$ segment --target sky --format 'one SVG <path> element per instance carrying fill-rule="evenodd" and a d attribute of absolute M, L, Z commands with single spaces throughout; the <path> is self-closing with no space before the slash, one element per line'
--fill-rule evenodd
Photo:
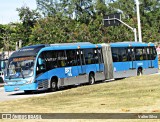
<path fill-rule="evenodd" d="M 0 0 L 0 24 L 7 24 L 11 22 L 19 22 L 18 10 L 17 12 L 16 9 L 17 8 L 21 8 L 22 6 L 26 6 L 30 8 L 31 9 L 36 9 L 36 0 Z"/>

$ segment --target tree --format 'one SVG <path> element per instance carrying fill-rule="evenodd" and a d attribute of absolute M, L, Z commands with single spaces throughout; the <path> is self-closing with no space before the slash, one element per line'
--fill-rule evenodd
<path fill-rule="evenodd" d="M 160 13 L 160 4 L 159 0 L 151 0 L 153 1 L 147 0 L 143 0 L 141 6 L 140 5 L 141 9 L 142 23 L 142 28 L 143 40 L 149 42 L 159 41 L 160 35 L 159 31 L 160 27 L 160 15 L 159 17 Z"/>
<path fill-rule="evenodd" d="M 153 42 L 159 39 L 160 35 L 158 32 L 158 31 L 160 27 L 159 17 L 160 11 L 160 2 L 156 0 L 139 0 L 141 4 L 140 5 L 141 22 L 143 39 L 144 42 Z M 133 27 L 136 27 L 137 29 L 137 22 L 136 9 L 134 1 L 127 2 L 129 1 L 126 0 L 118 0 L 114 2 L 109 4 L 112 8 L 116 9 L 122 13 L 122 17 L 123 21 L 124 21 Z M 126 35 L 125 33 L 125 38 L 121 38 L 120 42 L 126 40 L 126 36 L 130 34 L 129 33 Z M 124 32 L 124 29 L 123 30 Z M 125 32 L 126 34 L 126 31 Z"/>
<path fill-rule="evenodd" d="M 72 34 L 72 30 L 74 27 L 74 22 L 75 24 L 74 20 L 67 19 L 63 19 L 59 16 L 55 16 L 54 18 L 52 17 L 47 17 L 40 20 L 39 21 L 35 26 L 32 31 L 32 35 L 30 37 L 30 44 L 37 43 L 57 43 L 68 42 L 70 37 L 71 32 Z"/>
<path fill-rule="evenodd" d="M 20 20 L 22 21 L 22 24 L 20 24 L 16 27 L 18 27 L 18 33 L 22 34 L 21 35 L 20 37 L 21 37 L 20 39 L 22 40 L 24 45 L 27 45 L 29 41 L 29 36 L 31 35 L 32 31 L 32 29 L 37 21 L 40 17 L 40 14 L 36 11 L 38 10 L 30 10 L 29 7 L 26 7 L 24 6 L 20 8 L 17 8 L 17 10 L 19 13 Z"/>
<path fill-rule="evenodd" d="M 73 18 L 78 21 L 82 23 L 84 23 L 88 24 L 90 18 L 93 14 L 94 9 L 93 8 L 93 4 L 92 0 L 62 0 L 58 1 L 58 0 L 57 1 L 53 0 L 37 0 L 37 5 L 39 10 L 42 11 L 42 12 L 44 16 L 55 16 L 57 14 L 61 14 L 63 16 L 67 16 L 71 18 Z"/>
<path fill-rule="evenodd" d="M 42 13 L 45 17 L 49 16 L 53 16 L 56 15 L 59 10 L 58 8 L 59 4 L 58 0 L 36 0 L 37 2 L 37 7 Z"/>
<path fill-rule="evenodd" d="M 6 25 L 0 25 L 0 32 L 1 30 L 0 39 L 0 46 L 1 44 L 0 48 L 2 49 L 2 48 L 6 51 L 14 50 L 15 48 L 15 39 L 13 39 L 13 37 L 16 32 L 14 25 L 10 24 Z"/>
<path fill-rule="evenodd" d="M 76 42 L 80 42 L 86 41 L 94 43 L 108 42 L 125 41 L 134 41 L 134 33 L 129 29 L 125 26 L 121 24 L 120 26 L 107 27 L 107 28 L 103 26 L 103 16 L 106 15 L 115 13 L 120 12 L 122 21 L 133 27 L 137 28 L 137 21 L 136 8 L 135 4 L 133 0 L 129 2 L 126 0 L 93 0 L 95 1 L 89 0 L 37 0 L 38 10 L 45 15 L 41 18 L 40 15 L 36 10 L 31 10 L 27 7 L 22 7 L 16 10 L 19 12 L 21 23 L 14 23 L 6 25 L 0 25 L 0 44 L 3 45 L 4 43 L 4 37 L 9 37 L 9 41 L 11 42 L 10 49 L 15 49 L 15 42 L 20 41 L 18 40 L 23 40 L 23 46 L 34 44 L 43 43 L 53 43 Z M 160 3 L 156 0 L 138 0 L 141 2 L 140 7 L 141 21 L 142 29 L 143 41 L 150 42 L 159 41 L 160 35 Z"/>

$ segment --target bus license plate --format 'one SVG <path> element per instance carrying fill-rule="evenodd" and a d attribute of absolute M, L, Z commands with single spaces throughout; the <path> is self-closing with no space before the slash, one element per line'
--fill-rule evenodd
<path fill-rule="evenodd" d="M 18 91 L 20 89 L 17 87 L 13 89 L 16 91 Z"/>

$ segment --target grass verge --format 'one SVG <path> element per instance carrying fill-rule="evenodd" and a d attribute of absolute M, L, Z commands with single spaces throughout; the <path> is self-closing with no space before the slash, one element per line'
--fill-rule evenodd
<path fill-rule="evenodd" d="M 39 97 L 35 97 L 24 99 L 20 99 L 11 101 L 3 102 L 0 103 L 0 112 L 10 112 L 37 113 L 91 113 L 136 113 L 140 112 L 145 113 L 151 113 L 160 112 L 160 79 L 159 75 L 147 75 L 145 76 L 128 78 L 120 80 L 118 80 L 110 82 L 106 82 L 98 84 L 85 86 L 81 86 L 76 88 L 72 88 L 67 90 L 61 91 L 59 91 L 56 93 L 44 96 Z"/>

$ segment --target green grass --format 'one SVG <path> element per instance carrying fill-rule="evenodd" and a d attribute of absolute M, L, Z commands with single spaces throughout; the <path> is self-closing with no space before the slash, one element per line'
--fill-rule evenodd
<path fill-rule="evenodd" d="M 85 113 L 83 112 L 90 113 L 113 113 L 121 113 L 128 112 L 132 113 L 145 112 L 152 113 L 156 112 L 160 112 L 160 76 L 158 75 L 147 75 L 145 76 L 135 77 L 118 80 L 110 82 L 106 82 L 98 84 L 82 86 L 76 88 L 72 88 L 67 90 L 59 91 L 53 94 L 50 94 L 45 96 L 28 98 L 26 99 L 20 99 L 11 101 L 3 102 L 0 103 L 0 112 L 22 112 L 35 113 L 33 112 L 40 113 L 55 113 L 59 112 L 64 113 L 62 112 L 73 113 Z"/>

